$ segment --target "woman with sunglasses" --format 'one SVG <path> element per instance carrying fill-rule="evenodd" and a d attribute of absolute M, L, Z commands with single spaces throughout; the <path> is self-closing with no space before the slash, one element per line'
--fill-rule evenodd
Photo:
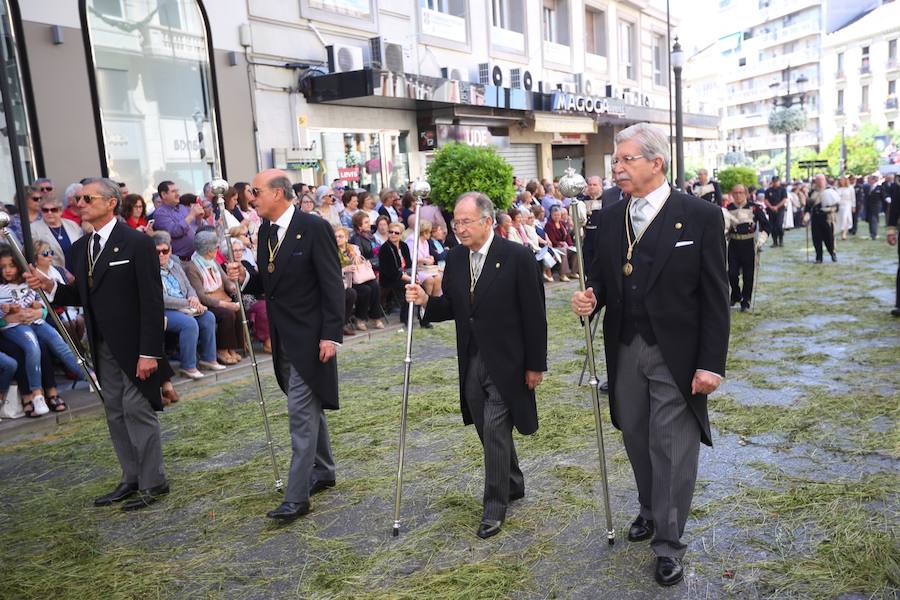
<path fill-rule="evenodd" d="M 404 300 L 405 296 L 405 285 L 411 282 L 411 277 L 408 271 L 411 267 L 412 260 L 409 247 L 401 238 L 405 228 L 399 223 L 391 223 L 388 229 L 388 240 L 379 248 L 379 281 L 382 289 L 393 290 L 400 304 L 401 320 L 405 322 L 408 305 Z"/>
<path fill-rule="evenodd" d="M 83 230 L 75 223 L 67 219 L 62 218 L 63 207 L 61 202 L 52 196 L 48 196 L 39 202 L 42 219 L 31 223 L 31 230 L 33 242 L 41 241 L 47 243 L 52 253 L 51 257 L 53 265 L 64 268 L 73 271 L 71 245 L 84 234 Z"/>
<path fill-rule="evenodd" d="M 46 277 L 61 284 L 72 284 L 75 279 L 74 275 L 63 267 L 54 264 L 55 252 L 51 247 L 49 243 L 38 239 L 34 244 L 35 268 Z M 56 307 L 56 312 L 60 317 L 65 327 L 84 356 L 86 349 L 82 342 L 86 333 L 86 327 L 83 315 L 78 307 Z"/>

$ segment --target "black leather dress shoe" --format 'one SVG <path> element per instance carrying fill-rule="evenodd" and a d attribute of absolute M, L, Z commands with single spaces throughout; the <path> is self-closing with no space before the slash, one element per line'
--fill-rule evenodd
<path fill-rule="evenodd" d="M 302 502 L 298 503 L 284 502 L 280 506 L 273 510 L 268 512 L 266 516 L 272 519 L 287 521 L 291 521 L 310 512 L 310 507 L 309 502 Z"/>
<path fill-rule="evenodd" d="M 599 385 L 599 391 L 603 393 L 608 393 L 609 391 L 609 384 L 608 380 L 603 382 Z"/>
<path fill-rule="evenodd" d="M 509 500 L 510 502 L 515 501 L 521 499 L 525 497 L 525 493 L 524 488 L 523 490 L 510 493 Z"/>
<path fill-rule="evenodd" d="M 480 523 L 477 533 L 479 538 L 486 539 L 491 537 L 499 533 L 501 529 L 502 521 L 484 520 Z"/>
<path fill-rule="evenodd" d="M 330 488 L 334 487 L 336 483 L 335 480 L 317 480 L 312 483 L 309 494 L 312 495 L 318 493 Z"/>
<path fill-rule="evenodd" d="M 632 542 L 640 541 L 648 539 L 653 536 L 655 529 L 653 521 L 645 518 L 639 515 L 632 524 L 629 529 L 627 539 Z"/>
<path fill-rule="evenodd" d="M 94 506 L 100 507 L 103 506 L 108 506 L 112 504 L 126 499 L 130 497 L 138 491 L 138 483 L 120 483 L 113 491 L 94 500 Z"/>
<path fill-rule="evenodd" d="M 672 557 L 658 556 L 655 571 L 655 579 L 661 586 L 669 586 L 679 583 L 683 578 L 683 568 L 680 559 Z"/>
<path fill-rule="evenodd" d="M 163 496 L 167 495 L 170 490 L 168 482 L 161 485 L 144 490 L 140 490 L 137 497 L 122 504 L 122 511 L 131 511 L 145 508 L 158 501 Z"/>

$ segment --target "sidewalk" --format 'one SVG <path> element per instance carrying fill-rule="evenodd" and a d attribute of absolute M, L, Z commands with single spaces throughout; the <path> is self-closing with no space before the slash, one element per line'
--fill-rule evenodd
<path fill-rule="evenodd" d="M 0 446 L 8 444 L 25 438 L 48 434 L 60 425 L 102 414 L 103 410 L 98 397 L 89 391 L 84 383 L 80 383 L 75 389 L 71 389 L 71 381 L 60 376 L 58 389 L 68 408 L 64 413 L 52 413 L 36 418 L 3 419 L 0 423 Z M 245 378 L 252 377 L 252 367 L 248 357 L 236 365 L 228 366 L 225 370 L 214 372 L 205 372 L 206 376 L 201 380 L 192 380 L 177 374 L 173 384 L 180 395 L 194 392 L 203 387 L 213 387 L 219 384 Z M 375 337 L 394 333 L 402 328 L 398 315 L 392 314 L 384 330 L 370 329 L 345 338 L 343 344 L 344 348 L 370 340 Z M 261 377 L 272 374 L 272 356 L 261 352 L 261 345 L 255 344 L 257 362 Z M 178 408 L 176 403 L 166 409 Z"/>

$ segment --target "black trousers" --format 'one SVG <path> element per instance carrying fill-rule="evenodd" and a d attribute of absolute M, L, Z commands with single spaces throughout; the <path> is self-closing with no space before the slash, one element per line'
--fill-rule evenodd
<path fill-rule="evenodd" d="M 830 255 L 834 253 L 834 239 L 832 225 L 828 221 L 827 215 L 819 213 L 813 213 L 810 221 L 811 233 L 817 261 L 823 260 L 823 242 Z"/>
<path fill-rule="evenodd" d="M 733 240 L 728 243 L 728 271 L 731 293 L 731 304 L 740 302 L 742 306 L 749 306 L 751 300 L 755 275 L 755 239 Z M 739 278 L 742 274 L 743 280 L 743 288 L 741 288 Z"/>
<path fill-rule="evenodd" d="M 896 278 L 896 287 L 895 308 L 900 309 L 900 243 L 897 244 L 898 252 L 898 266 Z"/>
<path fill-rule="evenodd" d="M 774 211 L 766 209 L 767 214 L 771 228 L 771 235 L 774 245 L 782 245 L 784 234 L 783 226 L 785 209 L 783 206 L 780 210 Z"/>

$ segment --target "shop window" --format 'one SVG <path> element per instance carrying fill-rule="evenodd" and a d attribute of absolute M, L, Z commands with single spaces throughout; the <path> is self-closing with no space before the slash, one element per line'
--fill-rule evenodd
<path fill-rule="evenodd" d="M 375 194 L 386 188 L 402 190 L 407 187 L 409 179 L 408 159 L 405 134 L 398 131 L 357 131 L 353 132 L 330 130 L 324 130 L 317 134 L 323 153 L 321 168 L 315 171 L 311 178 L 307 179 L 307 174 L 302 174 L 304 180 L 314 180 L 319 185 L 329 185 L 336 179 L 344 181 L 346 185 L 361 188 Z"/>
<path fill-rule="evenodd" d="M 160 180 L 170 179 L 185 191 L 199 191 L 205 182 L 222 173 L 215 109 L 215 91 L 213 87 L 205 17 L 197 0 L 132 0 L 125 4 L 124 14 L 115 12 L 117 3 L 110 0 L 86 0 L 85 13 L 95 75 L 97 106 L 103 134 L 104 164 L 110 177 L 127 183 L 131 189 L 150 196 Z"/>
<path fill-rule="evenodd" d="M 586 29 L 585 34 L 586 52 L 600 56 L 607 56 L 606 12 L 592 7 L 587 7 L 585 13 L 585 25 Z"/>
<path fill-rule="evenodd" d="M 2 38 L 0 45 L 0 57 L 6 75 L 9 94 L 0 105 L 0 179 L 0 192 L 4 203 L 14 201 L 17 187 L 15 182 L 16 174 L 24 183 L 30 183 L 36 175 L 25 85 L 22 78 L 17 45 L 9 3 L 0 0 L 0 34 Z M 12 114 L 12 122 L 15 132 L 8 131 L 6 116 L 3 111 L 6 106 Z"/>
<path fill-rule="evenodd" d="M 637 41 L 635 24 L 628 21 L 619 21 L 619 59 L 623 72 L 624 77 L 629 80 L 637 80 L 636 69 Z"/>
<path fill-rule="evenodd" d="M 543 37 L 545 41 L 551 42 L 563 45 L 569 45 L 570 41 L 569 30 L 569 8 L 567 0 L 543 0 L 542 22 L 543 30 Z"/>

